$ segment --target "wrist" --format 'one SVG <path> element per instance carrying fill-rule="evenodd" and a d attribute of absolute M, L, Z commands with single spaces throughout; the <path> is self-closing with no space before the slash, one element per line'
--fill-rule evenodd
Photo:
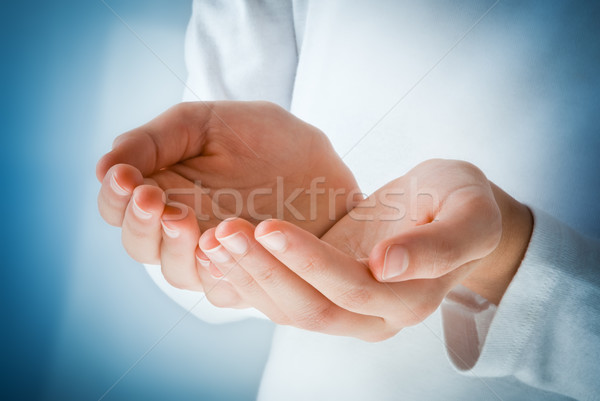
<path fill-rule="evenodd" d="M 462 284 L 497 305 L 499 304 L 501 299 L 517 271 L 525 255 L 533 228 L 533 217 L 528 207 L 517 201 L 494 184 L 490 183 L 497 203 L 500 209 L 502 217 L 502 235 L 499 245 L 492 253 L 476 262 L 474 267 Z"/>

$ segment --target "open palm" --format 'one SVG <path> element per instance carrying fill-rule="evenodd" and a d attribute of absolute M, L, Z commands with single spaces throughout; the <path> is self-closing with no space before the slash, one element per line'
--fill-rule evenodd
<path fill-rule="evenodd" d="M 161 264 L 164 277 L 175 286 L 201 291 L 211 279 L 199 273 L 194 255 L 200 234 L 230 216 L 240 216 L 254 223 L 271 218 L 286 220 L 320 237 L 357 202 L 359 198 L 356 181 L 322 132 L 275 105 L 267 102 L 194 102 L 178 104 L 148 123 L 120 136 L 115 140 L 112 151 L 102 157 L 97 166 L 97 177 L 102 183 L 98 198 L 99 213 L 110 224 L 121 227 L 123 245 L 132 258 L 142 263 Z"/>
<path fill-rule="evenodd" d="M 209 262 L 207 267 L 227 274 L 227 286 L 218 287 L 206 296 L 228 306 L 249 305 L 256 307 L 276 322 L 331 334 L 353 336 L 371 341 L 380 341 L 397 333 L 401 328 L 419 323 L 436 310 L 449 291 L 464 280 L 498 249 L 502 236 L 502 212 L 497 200 L 503 198 L 481 171 L 469 163 L 450 160 L 429 160 L 381 188 L 359 204 L 320 239 L 285 221 L 273 220 L 261 223 L 256 227 L 241 219 L 226 221 L 203 233 L 200 239 L 200 247 Z M 230 301 L 228 305 L 221 301 L 226 295 Z"/>
<path fill-rule="evenodd" d="M 334 151 L 325 135 L 316 128 L 300 120 L 276 105 L 266 102 L 223 102 L 207 103 L 195 102 L 181 104 L 172 108 L 145 125 L 122 135 L 115 140 L 114 149 L 98 162 L 98 179 L 103 179 L 109 168 L 121 163 L 136 168 L 146 180 L 165 191 L 169 200 L 183 203 L 193 208 L 202 230 L 212 227 L 225 218 L 236 215 L 256 223 L 267 218 L 285 219 L 319 236 L 334 224 L 336 220 L 345 214 L 347 196 L 358 188 L 351 173 Z M 338 191 L 338 196 L 333 197 L 330 189 Z"/>

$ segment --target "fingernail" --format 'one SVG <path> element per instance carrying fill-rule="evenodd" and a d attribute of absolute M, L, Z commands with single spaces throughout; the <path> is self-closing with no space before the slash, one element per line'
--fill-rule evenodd
<path fill-rule="evenodd" d="M 203 252 L 208 255 L 210 259 L 215 262 L 220 263 L 228 262 L 231 258 L 230 254 L 227 251 L 222 245 L 218 245 L 218 246 L 212 249 L 208 250 L 203 249 Z"/>
<path fill-rule="evenodd" d="M 390 245 L 387 249 L 385 254 L 384 263 L 382 274 L 382 280 L 388 280 L 399 276 L 405 272 L 408 266 L 408 254 L 405 247 L 398 245 Z"/>
<path fill-rule="evenodd" d="M 164 222 L 164 221 L 161 220 L 161 223 L 164 233 L 171 238 L 175 238 L 179 237 L 180 234 L 179 231 L 167 226 Z"/>
<path fill-rule="evenodd" d="M 247 252 L 248 246 L 248 240 L 244 233 L 238 232 L 222 238 L 217 238 L 230 252 L 241 255 Z"/>
<path fill-rule="evenodd" d="M 287 245 L 287 238 L 282 232 L 278 231 L 274 231 L 267 234 L 256 238 L 259 242 L 268 248 L 275 251 L 283 251 Z"/>
<path fill-rule="evenodd" d="M 127 196 L 131 194 L 131 192 L 130 192 L 121 186 L 117 181 L 115 175 L 112 175 L 110 182 L 111 187 L 115 193 L 121 196 Z"/>
<path fill-rule="evenodd" d="M 146 211 L 139 206 L 134 197 L 133 199 L 132 197 L 132 208 L 135 215 L 139 218 L 146 220 L 150 219 L 153 215 L 151 213 Z"/>
<path fill-rule="evenodd" d="M 205 268 L 208 268 L 210 265 L 210 260 L 199 257 L 201 256 L 196 255 L 196 258 L 199 263 Z"/>

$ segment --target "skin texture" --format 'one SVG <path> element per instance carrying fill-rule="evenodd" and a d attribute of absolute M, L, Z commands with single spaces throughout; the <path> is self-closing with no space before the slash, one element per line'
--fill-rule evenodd
<path fill-rule="evenodd" d="M 389 183 L 359 205 L 320 239 L 286 222 L 273 220 L 260 223 L 252 236 L 252 225 L 240 219 L 223 222 L 216 229 L 204 233 L 200 240 L 201 248 L 231 286 L 251 305 L 267 305 L 262 311 L 274 321 L 324 333 L 351 336 L 368 341 L 379 341 L 391 337 L 404 327 L 419 323 L 436 310 L 447 293 L 457 284 L 462 283 L 494 302 L 498 302 L 510 281 L 502 280 L 513 276 L 522 258 L 531 230 L 531 219 L 528 210 L 491 184 L 475 166 L 464 162 L 445 160 L 431 160 L 421 164 L 402 177 Z M 409 262 L 404 274 L 387 280 L 382 278 L 386 250 L 391 244 L 406 247 Z M 220 245 L 229 252 L 227 256 L 214 258 L 211 250 Z M 239 246 L 239 238 L 231 241 L 239 232 L 246 246 Z M 268 242 L 269 237 L 276 238 L 275 248 Z M 508 210 L 517 214 L 503 215 Z M 506 229 L 511 235 L 502 235 Z"/>
<path fill-rule="evenodd" d="M 298 119 L 278 106 L 267 102 L 194 102 L 178 104 L 148 123 L 120 136 L 114 141 L 113 150 L 101 158 L 97 165 L 97 177 L 102 183 L 98 198 L 99 212 L 109 224 L 122 227 L 123 245 L 130 255 L 139 262 L 161 264 L 166 279 L 177 287 L 198 290 L 203 288 L 193 255 L 200 232 L 215 226 L 225 218 L 236 215 L 255 223 L 273 217 L 287 220 L 320 237 L 355 204 L 344 197 L 329 197 L 329 189 L 343 190 L 347 194 L 359 191 L 352 174 L 334 151 L 326 136 L 316 128 Z M 313 203 L 311 194 L 301 190 L 309 190 L 315 179 L 322 179 L 314 186 L 323 192 Z M 282 207 L 278 197 L 283 200 L 290 199 L 289 207 Z M 234 189 L 241 203 L 230 193 Z"/>
<path fill-rule="evenodd" d="M 177 288 L 205 291 L 208 300 L 217 306 L 237 308 L 256 307 L 277 323 L 330 334 L 352 336 L 368 341 L 380 341 L 396 334 L 401 328 L 419 323 L 436 310 L 447 293 L 460 282 L 494 303 L 499 303 L 527 248 L 533 224 L 530 211 L 487 180 L 481 171 L 467 162 L 429 159 L 358 203 L 354 198 L 325 196 L 316 198 L 315 209 L 311 210 L 311 197 L 305 193 L 292 204 L 306 216 L 315 211 L 315 219 L 299 219 L 292 213 L 278 214 L 277 196 L 262 196 L 255 207 L 265 219 L 257 218 L 245 207 L 236 214 L 226 200 L 216 202 L 221 209 L 240 216 L 222 221 L 210 202 L 195 203 L 189 194 L 170 196 L 166 206 L 164 192 L 176 188 L 198 188 L 197 181 L 208 191 L 198 195 L 214 202 L 214 190 L 233 187 L 245 196 L 260 188 L 276 188 L 278 175 L 286 179 L 286 196 L 295 188 L 309 189 L 314 178 L 327 177 L 324 188 L 341 189 L 347 194 L 357 190 L 356 182 L 321 132 L 272 104 L 251 102 L 183 103 L 149 123 L 116 139 L 114 149 L 99 161 L 97 172 L 102 185 L 99 195 L 99 210 L 107 222 L 122 227 L 123 243 L 130 255 L 140 262 L 161 263 L 165 279 Z M 281 219 L 263 221 L 270 215 Z"/>
<path fill-rule="evenodd" d="M 518 202 L 495 185 L 491 183 L 494 196 L 500 208 L 502 216 L 502 235 L 500 243 L 491 254 L 476 263 L 472 272 L 465 279 L 462 284 L 498 306 L 505 292 L 518 269 L 526 253 L 533 229 L 533 217 L 530 210 L 524 205 Z"/>

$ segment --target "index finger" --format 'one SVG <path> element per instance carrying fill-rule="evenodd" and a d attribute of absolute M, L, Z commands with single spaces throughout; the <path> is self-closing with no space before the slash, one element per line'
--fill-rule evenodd
<path fill-rule="evenodd" d="M 100 159 L 96 168 L 96 174 L 99 181 L 103 179 L 110 167 L 117 164 L 128 164 L 137 168 L 145 177 L 160 169 L 200 154 L 204 145 L 209 122 L 212 116 L 213 102 L 186 102 L 172 107 L 148 123 L 121 135 L 115 139 L 112 150 Z"/>
<path fill-rule="evenodd" d="M 396 283 L 381 283 L 376 281 L 365 265 L 320 239 L 288 222 L 275 220 L 260 222 L 255 231 L 256 239 L 274 256 L 284 265 L 311 285 L 334 303 L 342 308 L 361 315 L 378 316 L 395 328 L 415 325 L 422 321 L 436 309 L 454 284 L 458 282 L 464 269 L 458 269 L 436 280 L 415 280 Z"/>
<path fill-rule="evenodd" d="M 255 237 L 266 249 L 282 263 L 338 306 L 356 313 L 376 316 L 385 317 L 391 306 L 397 304 L 397 299 L 387 291 L 381 291 L 383 284 L 376 281 L 366 265 L 302 229 L 288 222 L 277 220 L 269 220 L 259 224 L 255 231 Z"/>

